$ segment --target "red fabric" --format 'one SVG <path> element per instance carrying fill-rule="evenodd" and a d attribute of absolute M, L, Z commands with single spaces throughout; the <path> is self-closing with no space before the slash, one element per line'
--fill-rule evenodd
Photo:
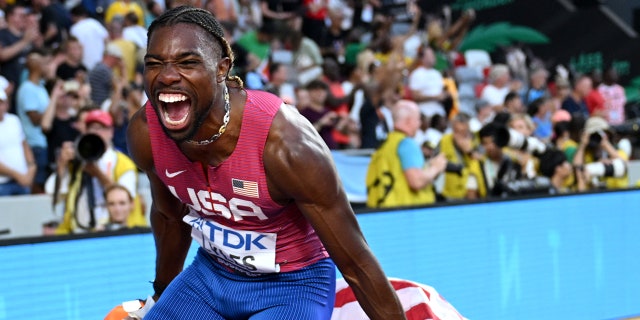
<path fill-rule="evenodd" d="M 599 112 L 604 112 L 605 110 L 605 102 L 604 98 L 599 91 L 594 89 L 585 97 L 585 102 L 587 106 L 590 115 L 594 115 L 592 114 Z"/>
<path fill-rule="evenodd" d="M 328 10 L 327 9 L 326 5 L 321 8 L 321 9 L 314 12 L 309 9 L 309 6 L 314 3 L 319 3 L 325 1 L 323 0 L 304 0 L 303 4 L 307 9 L 305 13 L 305 16 L 312 19 L 317 20 L 323 20 L 326 18 Z"/>
<path fill-rule="evenodd" d="M 391 278 L 390 283 L 398 295 L 408 320 L 423 320 L 427 319 L 436 320 L 460 320 L 467 319 L 458 313 L 456 309 L 431 287 L 426 285 L 406 280 Z M 344 279 L 338 279 L 336 297 L 333 314 L 331 320 L 361 320 L 368 319 L 359 305 L 352 290 L 347 285 Z"/>
<path fill-rule="evenodd" d="M 325 82 L 329 85 L 329 89 L 332 95 L 340 100 L 346 96 L 340 82 L 331 82 L 325 79 Z M 337 130 L 333 130 L 332 134 L 335 141 L 340 144 L 349 144 L 350 140 L 349 136 Z M 342 103 L 332 110 L 337 113 L 341 116 L 348 116 L 349 108 L 347 103 Z"/>

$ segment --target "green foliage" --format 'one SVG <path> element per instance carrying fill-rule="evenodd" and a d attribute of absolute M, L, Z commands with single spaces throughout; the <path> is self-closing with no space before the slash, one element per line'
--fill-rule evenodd
<path fill-rule="evenodd" d="M 639 76 L 632 79 L 627 87 L 625 87 L 625 93 L 627 100 L 627 102 L 640 102 L 640 76 Z"/>
<path fill-rule="evenodd" d="M 481 24 L 472 29 L 465 37 L 460 46 L 460 51 L 465 51 L 471 49 L 479 49 L 492 52 L 500 46 L 508 46 L 516 43 L 545 44 L 550 42 L 548 37 L 534 29 L 528 27 L 513 25 L 508 22 L 497 22 L 492 24 L 486 25 Z"/>

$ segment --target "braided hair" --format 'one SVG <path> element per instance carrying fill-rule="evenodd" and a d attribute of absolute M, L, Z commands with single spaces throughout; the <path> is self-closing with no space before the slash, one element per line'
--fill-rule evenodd
<path fill-rule="evenodd" d="M 224 58 L 228 57 L 231 61 L 230 70 L 233 66 L 234 62 L 234 54 L 229 43 L 224 37 L 224 32 L 221 25 L 210 12 L 199 8 L 188 6 L 180 6 L 166 11 L 152 22 L 148 29 L 147 37 L 150 39 L 155 30 L 161 27 L 169 26 L 173 26 L 180 23 L 194 24 L 205 30 L 219 42 L 219 46 L 222 50 L 221 55 Z M 231 76 L 227 72 L 226 80 L 236 82 L 241 88 L 244 82 L 237 76 Z"/>

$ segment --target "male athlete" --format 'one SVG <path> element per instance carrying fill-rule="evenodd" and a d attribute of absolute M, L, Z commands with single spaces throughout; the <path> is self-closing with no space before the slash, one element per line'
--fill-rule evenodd
<path fill-rule="evenodd" d="M 405 319 L 401 306 L 378 262 L 367 245 L 337 176 L 329 151 L 311 124 L 277 97 L 268 93 L 245 90 L 238 78 L 228 76 L 233 64 L 233 54 L 220 26 L 209 12 L 197 8 L 179 7 L 164 13 L 150 25 L 144 73 L 145 90 L 150 102 L 134 115 L 128 131 L 128 141 L 132 158 L 149 177 L 153 197 L 151 219 L 157 250 L 154 305 L 143 319 L 329 319 L 333 308 L 335 288 L 335 263 L 350 285 L 363 308 L 371 319 Z M 192 237 L 201 245 L 191 266 L 182 271 L 184 262 Z"/>

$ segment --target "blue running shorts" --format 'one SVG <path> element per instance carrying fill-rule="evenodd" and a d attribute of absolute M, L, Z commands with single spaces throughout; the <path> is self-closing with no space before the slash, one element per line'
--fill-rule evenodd
<path fill-rule="evenodd" d="M 334 262 L 329 258 L 323 259 L 311 265 L 296 271 L 263 275 L 252 277 L 229 271 L 200 247 L 192 264 L 177 276 L 166 289 L 156 304 L 144 318 L 146 320 L 165 319 L 213 320 L 217 319 L 286 320 L 296 319 L 315 320 L 329 320 L 334 307 L 336 276 Z"/>

